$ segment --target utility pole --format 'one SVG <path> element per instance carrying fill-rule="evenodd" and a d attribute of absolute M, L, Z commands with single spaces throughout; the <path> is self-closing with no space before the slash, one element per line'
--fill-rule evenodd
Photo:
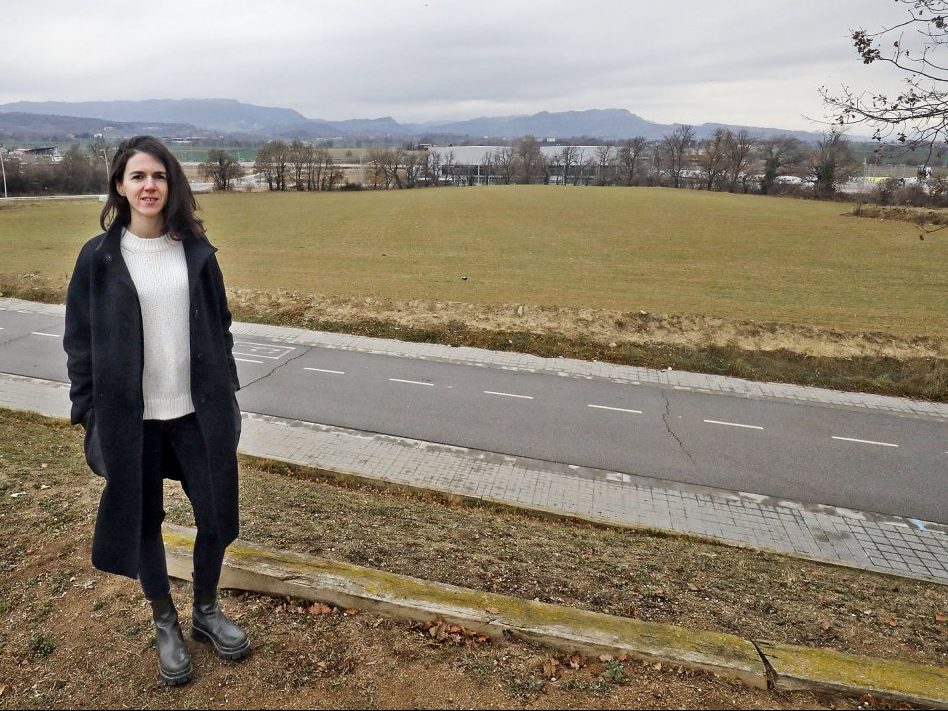
<path fill-rule="evenodd" d="M 7 191 L 7 184 L 5 172 L 5 167 L 3 161 L 3 156 L 4 146 L 0 145 L 0 172 L 2 172 L 4 191 L 4 196 L 5 200 L 8 196 Z"/>

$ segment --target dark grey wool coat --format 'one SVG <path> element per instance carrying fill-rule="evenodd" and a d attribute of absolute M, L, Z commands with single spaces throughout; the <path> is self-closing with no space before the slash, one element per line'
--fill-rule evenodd
<path fill-rule="evenodd" d="M 86 459 L 91 469 L 106 479 L 95 526 L 92 555 L 95 568 L 135 578 L 139 571 L 139 545 L 142 517 L 143 396 L 142 381 L 144 351 L 141 313 L 137 293 L 120 250 L 122 227 L 113 225 L 108 231 L 88 241 L 81 250 L 68 288 L 64 339 L 70 387 L 72 424 L 84 424 Z M 232 353 L 231 316 L 227 306 L 222 275 L 215 256 L 216 249 L 205 239 L 185 239 L 183 243 L 187 265 L 190 301 L 191 392 L 213 482 L 216 533 L 223 546 L 233 541 L 238 533 L 238 479 L 236 454 L 240 428 L 240 414 L 235 395 L 240 386 Z M 163 474 L 169 478 L 181 478 L 169 461 Z"/>

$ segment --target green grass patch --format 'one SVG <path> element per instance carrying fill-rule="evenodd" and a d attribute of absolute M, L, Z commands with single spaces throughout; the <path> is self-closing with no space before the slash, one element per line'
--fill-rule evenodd
<path fill-rule="evenodd" d="M 343 319 L 313 315 L 300 294 L 448 301 L 473 304 L 527 304 L 709 316 L 938 339 L 948 336 L 948 238 L 938 233 L 920 242 L 916 227 L 900 222 L 854 219 L 842 204 L 664 189 L 594 189 L 512 185 L 508 187 L 318 194 L 216 194 L 201 196 L 206 222 L 231 288 L 260 289 L 287 294 L 266 306 L 235 307 L 234 318 L 353 334 L 691 371 L 948 402 L 948 360 L 933 357 L 811 356 L 791 349 L 751 350 L 735 345 L 686 346 L 596 339 L 575 333 L 550 333 L 479 327 L 476 318 L 415 327 L 357 314 Z M 60 301 L 79 246 L 95 231 L 98 202 L 16 204 L 0 209 L 0 293 L 38 301 Z"/>
<path fill-rule="evenodd" d="M 653 188 L 581 188 L 554 186 L 500 186 L 494 187 L 349 193 L 217 194 L 199 196 L 210 235 L 217 247 L 229 286 L 340 295 L 487 303 L 518 303 L 704 315 L 831 327 L 844 330 L 943 337 L 948 335 L 948 238 L 917 239 L 917 228 L 900 222 L 852 219 L 849 206 L 833 203 Z M 98 203 L 21 204 L 0 212 L 0 274 L 38 273 L 53 279 L 66 279 L 81 243 L 96 231 Z"/>

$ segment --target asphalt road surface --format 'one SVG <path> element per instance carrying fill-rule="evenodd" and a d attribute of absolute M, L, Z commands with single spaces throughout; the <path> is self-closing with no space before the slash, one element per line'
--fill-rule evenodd
<path fill-rule="evenodd" d="M 543 460 L 749 492 L 768 496 L 948 523 L 948 427 L 942 422 L 847 408 L 790 403 L 631 384 L 430 361 L 387 355 L 296 345 L 237 337 L 234 350 L 243 387 L 238 396 L 242 410 Z M 0 372 L 66 382 L 62 319 L 56 316 L 0 311 Z"/>

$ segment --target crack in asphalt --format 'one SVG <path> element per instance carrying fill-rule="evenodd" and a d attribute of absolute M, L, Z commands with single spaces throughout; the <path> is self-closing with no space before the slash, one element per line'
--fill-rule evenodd
<path fill-rule="evenodd" d="M 284 361 L 278 365 L 269 372 L 250 382 L 241 385 L 241 389 L 254 385 L 270 377 L 275 373 L 293 361 L 305 355 L 313 349 L 313 346 L 309 346 L 304 348 L 301 353 Z"/>
<path fill-rule="evenodd" d="M 659 389 L 660 392 L 665 402 L 666 408 L 662 416 L 662 419 L 668 432 L 676 441 L 692 463 L 696 464 L 694 457 L 692 455 L 681 439 L 674 433 L 670 426 L 668 419 L 670 412 L 670 402 L 667 396 L 667 392 L 663 389 Z"/>

